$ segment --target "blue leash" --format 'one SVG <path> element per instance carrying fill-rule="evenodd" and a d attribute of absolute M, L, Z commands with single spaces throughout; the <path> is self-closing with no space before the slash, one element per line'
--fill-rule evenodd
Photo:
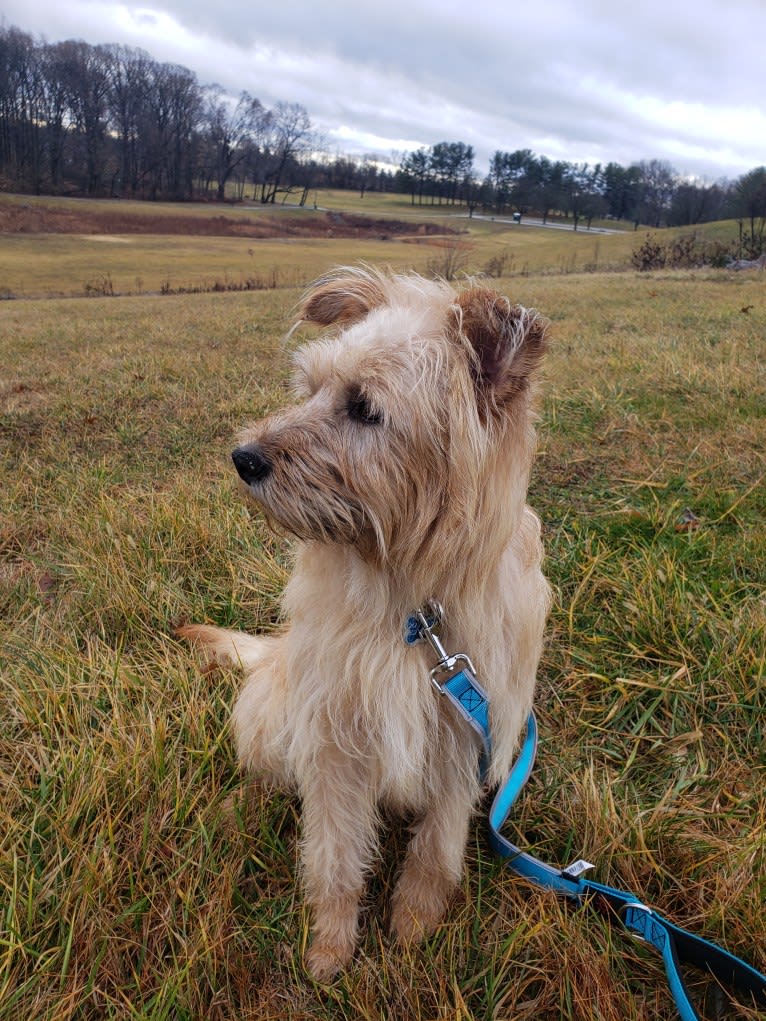
<path fill-rule="evenodd" d="M 669 985 L 682 1021 L 704 1021 L 691 1002 L 680 968 L 684 964 L 708 971 L 720 982 L 751 996 L 760 1005 L 766 1006 L 766 976 L 720 947 L 673 924 L 630 893 L 584 878 L 582 874 L 594 866 L 581 860 L 563 870 L 550 866 L 512 844 L 500 831 L 531 774 L 536 756 L 538 738 L 535 714 L 530 711 L 525 739 L 509 777 L 497 791 L 489 813 L 489 838 L 492 848 L 515 872 L 535 885 L 558 893 L 582 905 L 588 905 L 620 922 L 630 933 L 653 946 L 662 956 Z M 488 696 L 476 679 L 473 663 L 463 654 L 449 657 L 435 632 L 441 620 L 441 608 L 433 603 L 408 619 L 404 637 L 408 645 L 426 639 L 440 659 L 431 674 L 432 681 L 479 737 L 482 749 L 480 769 L 485 773 L 491 752 Z"/>
<path fill-rule="evenodd" d="M 553 890 L 581 904 L 588 904 L 620 921 L 627 930 L 653 946 L 662 956 L 668 981 L 682 1021 L 703 1021 L 692 1004 L 680 970 L 683 963 L 712 973 L 721 983 L 732 986 L 766 1005 L 766 977 L 748 964 L 712 943 L 675 925 L 636 898 L 633 894 L 583 878 L 578 873 L 589 865 L 579 862 L 564 870 L 554 869 L 511 843 L 499 833 L 531 772 L 536 755 L 537 727 L 534 714 L 530 712 L 526 736 L 519 756 L 508 779 L 497 792 L 489 813 L 490 842 L 494 851 L 520 875 L 536 885 Z"/>

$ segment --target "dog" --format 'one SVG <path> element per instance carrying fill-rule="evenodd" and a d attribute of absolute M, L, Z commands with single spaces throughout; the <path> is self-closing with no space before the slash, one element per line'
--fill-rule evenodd
<path fill-rule="evenodd" d="M 294 568 L 282 598 L 288 624 L 277 635 L 255 636 L 204 625 L 182 627 L 182 636 L 206 648 L 211 660 L 241 667 L 245 680 L 233 711 L 232 724 L 239 761 L 244 769 L 297 790 L 302 803 L 302 881 L 313 919 L 307 969 L 317 980 L 327 981 L 351 962 L 357 940 L 365 879 L 378 852 L 379 813 L 393 811 L 413 821 L 406 856 L 393 893 L 390 926 L 395 939 L 410 942 L 436 929 L 461 877 L 470 821 L 483 789 L 478 770 L 479 744 L 470 726 L 428 680 L 436 657 L 425 643 L 408 645 L 402 637 L 404 621 L 431 599 L 444 607 L 442 638 L 445 648 L 470 654 L 489 697 L 492 755 L 485 782 L 498 785 L 507 775 L 531 706 L 551 594 L 543 573 L 540 522 L 525 502 L 535 443 L 535 376 L 546 347 L 546 320 L 481 285 L 455 292 L 448 283 L 365 268 L 340 269 L 314 283 L 304 296 L 297 319 L 326 329 L 295 353 L 295 403 L 246 429 L 232 457 L 243 487 L 273 524 L 296 539 Z"/>

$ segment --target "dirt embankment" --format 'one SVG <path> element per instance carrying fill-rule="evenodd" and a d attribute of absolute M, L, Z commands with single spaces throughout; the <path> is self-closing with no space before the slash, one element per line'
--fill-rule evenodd
<path fill-rule="evenodd" d="M 32 203 L 0 206 L 0 233 L 53 233 L 99 235 L 135 234 L 244 237 L 256 239 L 284 238 L 343 237 L 386 239 L 393 237 L 440 235 L 458 233 L 439 223 L 416 223 L 384 218 L 369 218 L 361 215 L 337 212 L 316 212 L 273 214 L 259 212 L 251 218 L 217 213 L 213 215 L 159 214 L 120 210 L 118 206 L 112 209 L 94 208 L 71 209 Z"/>

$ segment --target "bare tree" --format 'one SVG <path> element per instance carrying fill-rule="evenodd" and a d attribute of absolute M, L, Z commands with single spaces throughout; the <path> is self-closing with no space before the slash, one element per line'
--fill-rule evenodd
<path fill-rule="evenodd" d="M 243 90 L 235 106 L 219 85 L 213 85 L 206 90 L 204 118 L 206 138 L 211 151 L 212 174 L 217 186 L 217 199 L 223 202 L 227 183 L 237 168 L 245 162 L 249 154 L 249 146 L 256 144 L 268 122 L 267 114 L 261 102 Z"/>
<path fill-rule="evenodd" d="M 744 175 L 736 184 L 734 202 L 739 217 L 740 251 L 747 258 L 757 258 L 766 251 L 766 167 L 761 166 Z M 744 230 L 744 221 L 749 221 L 749 232 Z"/>
<path fill-rule="evenodd" d="M 156 64 L 153 69 L 151 85 L 142 117 L 141 132 L 145 145 L 141 178 L 147 182 L 149 198 L 156 199 L 164 195 L 177 199 L 190 198 L 193 190 L 196 133 L 201 121 L 202 107 L 201 91 L 195 75 L 183 66 L 168 64 Z"/>
<path fill-rule="evenodd" d="M 145 155 L 142 129 L 149 118 L 148 110 L 150 94 L 157 65 L 144 50 L 114 45 L 108 49 L 111 55 L 109 96 L 110 123 L 118 144 L 119 160 L 111 190 L 112 194 L 136 193 L 145 167 Z"/>
<path fill-rule="evenodd" d="M 693 225 L 712 220 L 722 218 L 725 194 L 723 188 L 718 184 L 707 184 L 688 181 L 677 184 L 667 217 L 668 226 Z"/>
<path fill-rule="evenodd" d="M 261 203 L 274 203 L 278 194 L 285 193 L 285 198 L 292 188 L 288 172 L 291 166 L 310 153 L 313 147 L 313 136 L 311 123 L 308 113 L 301 104 L 295 103 L 278 102 L 272 111 L 266 127 L 266 157 L 262 171 L 261 190 Z"/>
<path fill-rule="evenodd" d="M 39 191 L 41 186 L 40 103 L 41 99 L 41 86 L 37 54 L 32 37 L 12 27 L 7 29 L 0 27 L 0 166 L 9 179 L 20 185 Z"/>
<path fill-rule="evenodd" d="M 106 166 L 106 149 L 108 122 L 108 98 L 110 79 L 110 55 L 105 47 L 93 46 L 81 41 L 69 40 L 59 45 L 59 58 L 74 135 L 75 144 L 79 144 L 83 157 L 80 161 L 84 171 L 83 188 L 89 194 L 99 194 L 103 188 Z"/>

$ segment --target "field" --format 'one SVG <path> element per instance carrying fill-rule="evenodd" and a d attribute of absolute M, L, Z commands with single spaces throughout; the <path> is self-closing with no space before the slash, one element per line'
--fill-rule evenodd
<path fill-rule="evenodd" d="M 337 192 L 320 196 L 321 208 L 160 205 L 122 202 L 0 197 L 0 297 L 97 296 L 161 294 L 195 291 L 258 290 L 304 286 L 320 272 L 350 259 L 449 275 L 456 273 L 523 274 L 620 268 L 626 266 L 637 240 L 631 231 L 608 237 L 582 230 L 562 238 L 561 233 L 475 220 L 447 207 L 415 207 L 389 196 L 354 201 L 352 208 L 341 212 Z M 371 218 L 369 227 L 361 226 L 360 215 Z"/>
<path fill-rule="evenodd" d="M 172 637 L 173 626 L 188 619 L 269 630 L 278 620 L 278 596 L 289 566 L 289 544 L 248 513 L 237 495 L 228 455 L 238 426 L 285 401 L 289 354 L 283 341 L 301 285 L 333 263 L 366 260 L 423 270 L 458 256 L 469 273 L 494 269 L 498 288 L 549 316 L 554 336 L 544 380 L 538 457 L 529 499 L 543 518 L 548 572 L 556 591 L 537 699 L 541 736 L 538 764 L 509 826 L 509 835 L 552 864 L 584 857 L 597 864 L 596 880 L 632 891 L 670 919 L 766 969 L 766 686 L 766 299 L 762 274 L 706 270 L 637 274 L 627 267 L 635 236 L 568 235 L 461 222 L 469 233 L 282 240 L 124 233 L 110 243 L 89 234 L 0 234 L 0 289 L 18 299 L 0 302 L 0 777 L 3 825 L 0 846 L 0 1021 L 306 1019 L 660 1021 L 676 1017 L 659 959 L 592 911 L 579 911 L 521 883 L 493 859 L 477 818 L 462 889 L 443 928 L 422 946 L 404 950 L 387 940 L 385 912 L 407 834 L 392 823 L 384 857 L 371 881 L 364 942 L 349 973 L 327 988 L 314 985 L 301 968 L 308 924 L 296 882 L 299 807 L 289 795 L 241 782 L 226 728 L 237 676 L 200 672 L 192 654 Z M 764 1018 L 742 1003 L 727 1011 L 712 984 L 693 980 L 710 1017 Z M 454 221 L 415 209 L 411 223 Z M 235 288 L 250 273 L 264 285 Z"/>

